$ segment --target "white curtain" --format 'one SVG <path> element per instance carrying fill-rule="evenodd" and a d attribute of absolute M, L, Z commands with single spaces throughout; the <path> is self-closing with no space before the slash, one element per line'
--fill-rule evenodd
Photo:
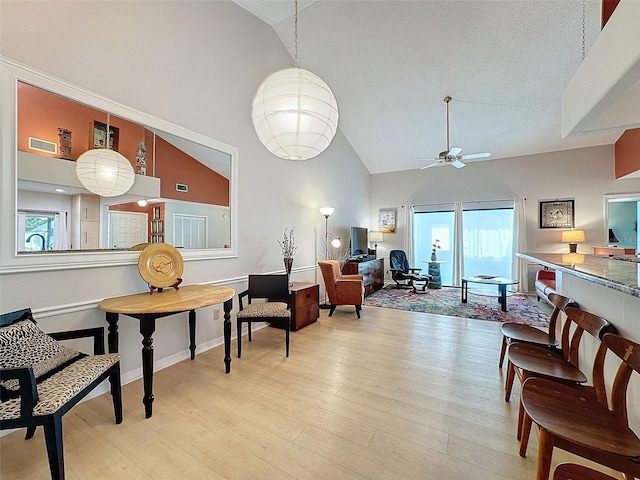
<path fill-rule="evenodd" d="M 414 205 L 404 207 L 405 213 L 406 234 L 405 239 L 405 244 L 404 248 L 409 264 L 413 266 L 414 264 L 413 251 L 414 239 L 413 231 L 413 227 Z"/>
<path fill-rule="evenodd" d="M 67 216 L 67 212 L 62 211 L 55 214 L 54 225 L 54 244 L 53 246 L 54 250 L 66 250 L 70 249 L 70 237 L 67 223 L 68 221 Z"/>
<path fill-rule="evenodd" d="M 513 240 L 513 256 L 516 252 L 527 253 L 527 240 L 525 209 L 525 199 L 516 197 L 514 201 Z M 512 264 L 513 278 L 518 280 L 517 292 L 529 292 L 528 281 L 528 276 L 527 261 L 515 256 L 515 260 Z"/>
<path fill-rule="evenodd" d="M 463 247 L 463 207 L 462 202 L 458 201 L 454 203 L 454 214 L 453 255 L 453 273 L 452 282 L 453 286 L 461 286 L 461 281 L 464 274 Z"/>

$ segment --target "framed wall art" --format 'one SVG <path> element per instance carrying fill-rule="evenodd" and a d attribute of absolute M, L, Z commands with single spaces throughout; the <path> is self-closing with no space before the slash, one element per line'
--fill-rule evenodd
<path fill-rule="evenodd" d="M 539 216 L 540 228 L 574 228 L 574 199 L 570 200 L 539 201 Z"/>
<path fill-rule="evenodd" d="M 94 121 L 92 143 L 89 148 L 109 148 L 115 151 L 119 151 L 119 128 L 109 125 L 109 132 L 108 147 L 107 146 L 107 125 L 98 121 Z"/>
<path fill-rule="evenodd" d="M 379 209 L 379 224 L 378 231 L 385 233 L 395 233 L 396 229 L 397 209 L 393 208 L 394 209 Z"/>

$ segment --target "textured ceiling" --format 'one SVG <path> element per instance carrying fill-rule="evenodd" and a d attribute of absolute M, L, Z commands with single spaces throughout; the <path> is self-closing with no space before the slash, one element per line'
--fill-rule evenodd
<path fill-rule="evenodd" d="M 467 154 L 489 151 L 493 156 L 484 161 L 580 147 L 614 143 L 623 131 L 619 130 L 564 139 L 560 137 L 560 121 L 562 93 L 582 59 L 582 0 L 365 1 L 320 0 L 299 2 L 298 66 L 311 70 L 328 83 L 337 98 L 340 116 L 339 127 L 371 173 L 379 173 L 418 168 L 431 162 L 419 158 L 433 158 L 446 148 L 445 96 L 450 94 L 450 143 Z M 270 24 L 293 56 L 293 2 L 237 0 L 238 4 Z M 600 31 L 600 1 L 585 0 L 585 43 L 587 52 Z"/>

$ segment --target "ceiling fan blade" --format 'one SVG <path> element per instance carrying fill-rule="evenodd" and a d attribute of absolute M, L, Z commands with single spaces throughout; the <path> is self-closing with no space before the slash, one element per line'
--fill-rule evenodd
<path fill-rule="evenodd" d="M 462 150 L 462 148 L 454 147 L 452 148 L 451 148 L 447 154 L 447 156 L 451 156 L 454 157 L 458 155 L 459 155 Z"/>
<path fill-rule="evenodd" d="M 433 167 L 443 163 L 443 161 L 436 161 L 436 162 L 429 164 L 420 168 L 421 169 L 425 169 Z"/>
<path fill-rule="evenodd" d="M 462 162 L 458 160 L 454 160 L 450 162 L 451 165 L 457 168 L 461 168 L 465 166 L 465 163 Z"/>
<path fill-rule="evenodd" d="M 459 158 L 464 159 L 473 159 L 486 158 L 492 155 L 488 152 L 483 152 L 485 153 L 480 153 L 463 155 Z"/>

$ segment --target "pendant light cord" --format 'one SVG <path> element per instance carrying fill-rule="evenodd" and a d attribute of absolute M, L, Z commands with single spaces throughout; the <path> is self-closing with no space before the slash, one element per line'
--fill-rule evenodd
<path fill-rule="evenodd" d="M 105 147 L 106 149 L 110 149 L 110 113 L 107 112 L 107 119 L 106 130 Z"/>
<path fill-rule="evenodd" d="M 298 67 L 298 4 L 297 0 L 294 0 L 294 64 L 297 69 Z"/>
<path fill-rule="evenodd" d="M 584 61 L 585 57 L 585 19 L 586 15 L 585 10 L 585 0 L 582 0 L 582 61 Z"/>

